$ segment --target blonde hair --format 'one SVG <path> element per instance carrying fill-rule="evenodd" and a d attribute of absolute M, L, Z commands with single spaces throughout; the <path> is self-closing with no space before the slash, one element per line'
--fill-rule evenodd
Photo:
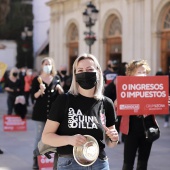
<path fill-rule="evenodd" d="M 74 95 L 78 95 L 78 82 L 77 84 L 75 76 L 76 72 L 76 71 L 79 61 L 86 59 L 88 59 L 93 60 L 95 65 L 96 65 L 97 71 L 97 82 L 95 87 L 94 98 L 97 99 L 102 99 L 103 97 L 104 83 L 102 70 L 95 56 L 91 54 L 87 54 L 85 53 L 81 55 L 77 58 L 76 59 L 73 64 L 72 73 L 73 74 L 72 77 L 72 82 L 70 87 L 69 92 L 70 93 Z"/>
<path fill-rule="evenodd" d="M 146 60 L 137 60 L 139 61 L 132 60 L 131 62 L 127 64 L 126 71 L 126 75 L 129 76 L 133 76 L 138 68 L 141 66 L 144 66 L 146 69 L 146 73 L 149 74 L 151 70 L 151 69 Z"/>
<path fill-rule="evenodd" d="M 16 72 L 18 73 L 18 74 L 16 78 L 18 79 L 19 78 L 19 69 L 17 67 L 13 67 L 10 71 L 9 76 L 10 78 L 13 77 L 13 73 Z"/>
<path fill-rule="evenodd" d="M 46 57 L 42 59 L 41 64 L 43 64 L 46 60 L 50 60 L 52 65 L 52 70 L 50 74 L 54 76 L 55 76 L 57 72 L 56 71 L 56 70 L 55 64 L 53 58 L 49 57 Z"/>

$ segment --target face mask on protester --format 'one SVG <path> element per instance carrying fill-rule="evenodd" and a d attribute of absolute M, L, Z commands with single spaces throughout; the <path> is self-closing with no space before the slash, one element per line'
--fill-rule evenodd
<path fill-rule="evenodd" d="M 18 73 L 14 72 L 13 75 L 15 77 L 19 76 L 18 75 Z"/>
<path fill-rule="evenodd" d="M 45 65 L 44 67 L 43 65 L 43 70 L 46 74 L 50 74 L 52 70 L 52 65 Z"/>
<path fill-rule="evenodd" d="M 66 70 L 62 70 L 61 73 L 64 75 L 66 75 L 67 71 Z"/>
<path fill-rule="evenodd" d="M 30 76 L 32 75 L 32 72 L 27 72 L 27 75 Z"/>
<path fill-rule="evenodd" d="M 96 72 L 82 72 L 84 73 L 79 73 L 75 75 L 76 77 L 76 81 L 82 88 L 87 90 L 88 89 L 89 89 L 93 88 L 96 84 L 97 80 Z"/>

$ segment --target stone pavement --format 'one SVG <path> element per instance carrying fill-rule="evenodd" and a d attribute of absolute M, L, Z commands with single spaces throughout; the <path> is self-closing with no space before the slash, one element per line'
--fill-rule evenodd
<path fill-rule="evenodd" d="M 32 164 L 32 153 L 34 142 L 35 133 L 34 126 L 34 122 L 30 119 L 31 115 L 31 108 L 29 108 L 29 111 L 27 115 L 27 131 L 23 132 L 3 132 L 3 126 L 2 117 L 6 112 L 6 93 L 0 93 L 0 143 L 0 147 L 4 152 L 4 154 L 0 155 L 0 170 L 31 170 Z M 163 116 L 157 116 L 157 119 L 160 126 L 161 131 L 161 135 L 160 139 L 155 142 L 154 142 L 148 165 L 148 170 L 169 170 L 170 168 L 170 127 L 168 128 L 163 128 L 163 125 L 164 121 Z M 119 144 L 118 146 L 112 149 L 108 148 L 106 148 L 108 155 L 110 163 L 110 170 L 121 170 L 123 159 L 123 144 Z"/>

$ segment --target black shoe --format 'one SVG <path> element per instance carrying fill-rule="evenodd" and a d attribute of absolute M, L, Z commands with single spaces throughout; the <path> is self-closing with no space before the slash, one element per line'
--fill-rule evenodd
<path fill-rule="evenodd" d="M 33 157 L 33 164 L 32 169 L 39 169 L 37 157 Z"/>
<path fill-rule="evenodd" d="M 0 148 L 0 154 L 3 154 L 4 153 Z"/>

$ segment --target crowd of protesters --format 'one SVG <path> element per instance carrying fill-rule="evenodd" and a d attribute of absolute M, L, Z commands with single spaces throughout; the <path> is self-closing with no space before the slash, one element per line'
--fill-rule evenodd
<path fill-rule="evenodd" d="M 31 106 L 32 110 L 32 118 L 34 122 L 35 120 L 36 129 L 35 144 L 34 148 L 35 150 L 41 138 L 42 132 L 44 128 L 47 118 L 49 112 L 52 104 L 59 94 L 67 93 L 70 88 L 72 80 L 72 75 L 68 74 L 67 66 L 63 65 L 56 69 L 53 59 L 48 57 L 41 60 L 41 68 L 40 72 L 35 71 L 32 69 L 23 67 L 19 68 L 14 67 L 4 75 L 3 79 L 1 79 L 1 87 L 3 87 L 0 92 L 6 91 L 7 95 L 7 115 L 15 114 L 19 116 L 24 119 L 27 113 L 27 108 Z M 113 103 L 116 103 L 116 80 L 117 76 L 126 76 L 127 66 L 128 68 L 128 63 L 126 62 L 121 63 L 120 61 L 112 59 L 108 61 L 107 68 L 103 71 L 104 85 L 104 95 L 111 99 Z M 129 152 L 128 140 L 130 141 L 129 137 L 119 131 L 120 127 L 122 116 L 117 116 L 117 121 L 115 124 L 117 130 L 120 136 L 118 143 L 125 142 L 126 145 L 124 149 L 124 159 L 123 170 L 132 170 L 136 153 L 136 149 L 134 152 L 134 156 L 131 156 L 132 160 L 128 162 L 130 158 L 126 152 Z M 142 170 L 147 170 L 147 161 L 149 157 L 151 146 L 150 144 L 148 151 L 147 159 L 145 162 L 139 161 L 138 170 L 142 167 Z M 37 156 L 33 154 L 33 169 L 38 169 Z M 164 73 L 160 70 L 154 75 L 158 75 L 168 75 L 170 78 L 170 65 L 168 71 L 169 72 Z M 165 117 L 164 127 L 169 127 L 169 113 Z M 0 148 L 0 154 L 3 154 L 3 152 Z M 139 117 L 135 118 L 135 123 L 137 118 L 139 121 Z"/>

